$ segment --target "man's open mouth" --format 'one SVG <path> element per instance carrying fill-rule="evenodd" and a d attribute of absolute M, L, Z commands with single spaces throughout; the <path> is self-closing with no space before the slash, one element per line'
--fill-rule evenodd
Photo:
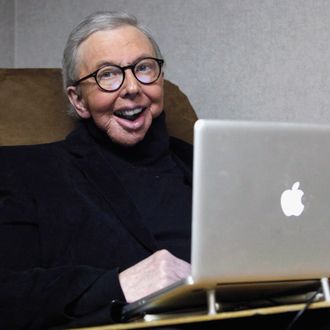
<path fill-rule="evenodd" d="M 128 120 L 133 121 L 138 118 L 140 114 L 144 112 L 146 109 L 147 108 L 143 108 L 139 107 L 141 108 L 128 109 L 116 111 L 114 113 L 115 116 Z"/>

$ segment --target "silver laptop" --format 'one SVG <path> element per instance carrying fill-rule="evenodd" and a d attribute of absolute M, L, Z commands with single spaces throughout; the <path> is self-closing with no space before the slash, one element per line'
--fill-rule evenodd
<path fill-rule="evenodd" d="M 128 319 L 141 314 L 157 313 L 198 308 L 209 303 L 210 293 L 214 294 L 211 298 L 224 306 L 256 301 L 267 301 L 267 297 L 282 296 L 313 290 L 319 285 L 319 278 L 330 277 L 330 125 L 295 124 L 268 122 L 254 122 L 207 120 L 197 120 L 194 130 L 193 206 L 191 259 L 192 273 L 190 277 L 138 301 L 127 305 L 123 309 L 123 318 Z"/>

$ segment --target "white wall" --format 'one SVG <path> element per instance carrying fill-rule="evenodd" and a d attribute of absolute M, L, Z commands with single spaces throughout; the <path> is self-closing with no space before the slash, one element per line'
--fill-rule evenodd
<path fill-rule="evenodd" d="M 14 20 L 15 14 L 15 2 L 8 0 L 0 0 L 0 67 L 12 67 L 15 65 L 14 54 L 14 46 L 15 34 L 14 36 L 15 24 Z"/>
<path fill-rule="evenodd" d="M 96 10 L 110 9 L 121 9 L 134 14 L 152 30 L 161 47 L 167 63 L 166 70 L 167 78 L 177 84 L 187 94 L 199 116 L 204 117 L 269 120 L 330 122 L 330 1 L 326 0 L 95 0 L 16 0 L 15 23 L 14 63 L 0 52 L 0 66 L 31 67 L 59 67 L 64 44 L 68 33 L 84 16 Z M 0 18 L 6 17 L 2 12 Z"/>

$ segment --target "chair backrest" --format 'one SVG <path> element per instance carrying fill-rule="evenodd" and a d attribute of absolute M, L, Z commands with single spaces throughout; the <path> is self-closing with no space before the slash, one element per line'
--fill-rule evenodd
<path fill-rule="evenodd" d="M 22 145 L 45 143 L 52 142 L 63 139 L 74 127 L 77 120 L 67 115 L 68 102 L 62 88 L 62 83 L 61 70 L 57 68 L 53 69 L 41 69 L 0 69 L 0 145 Z M 192 143 L 193 139 L 193 126 L 197 117 L 188 99 L 180 90 L 177 86 L 168 81 L 165 81 L 165 104 L 166 120 L 169 134 L 188 142 Z"/>

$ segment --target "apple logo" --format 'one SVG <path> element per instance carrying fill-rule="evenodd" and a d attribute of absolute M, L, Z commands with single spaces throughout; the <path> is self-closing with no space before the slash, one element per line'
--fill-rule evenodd
<path fill-rule="evenodd" d="M 302 197 L 305 193 L 303 191 L 299 189 L 300 182 L 295 182 L 292 187 L 292 188 L 284 191 L 281 196 L 281 205 L 283 212 L 286 216 L 297 216 L 301 215 L 304 209 L 304 206 L 302 202 Z"/>

